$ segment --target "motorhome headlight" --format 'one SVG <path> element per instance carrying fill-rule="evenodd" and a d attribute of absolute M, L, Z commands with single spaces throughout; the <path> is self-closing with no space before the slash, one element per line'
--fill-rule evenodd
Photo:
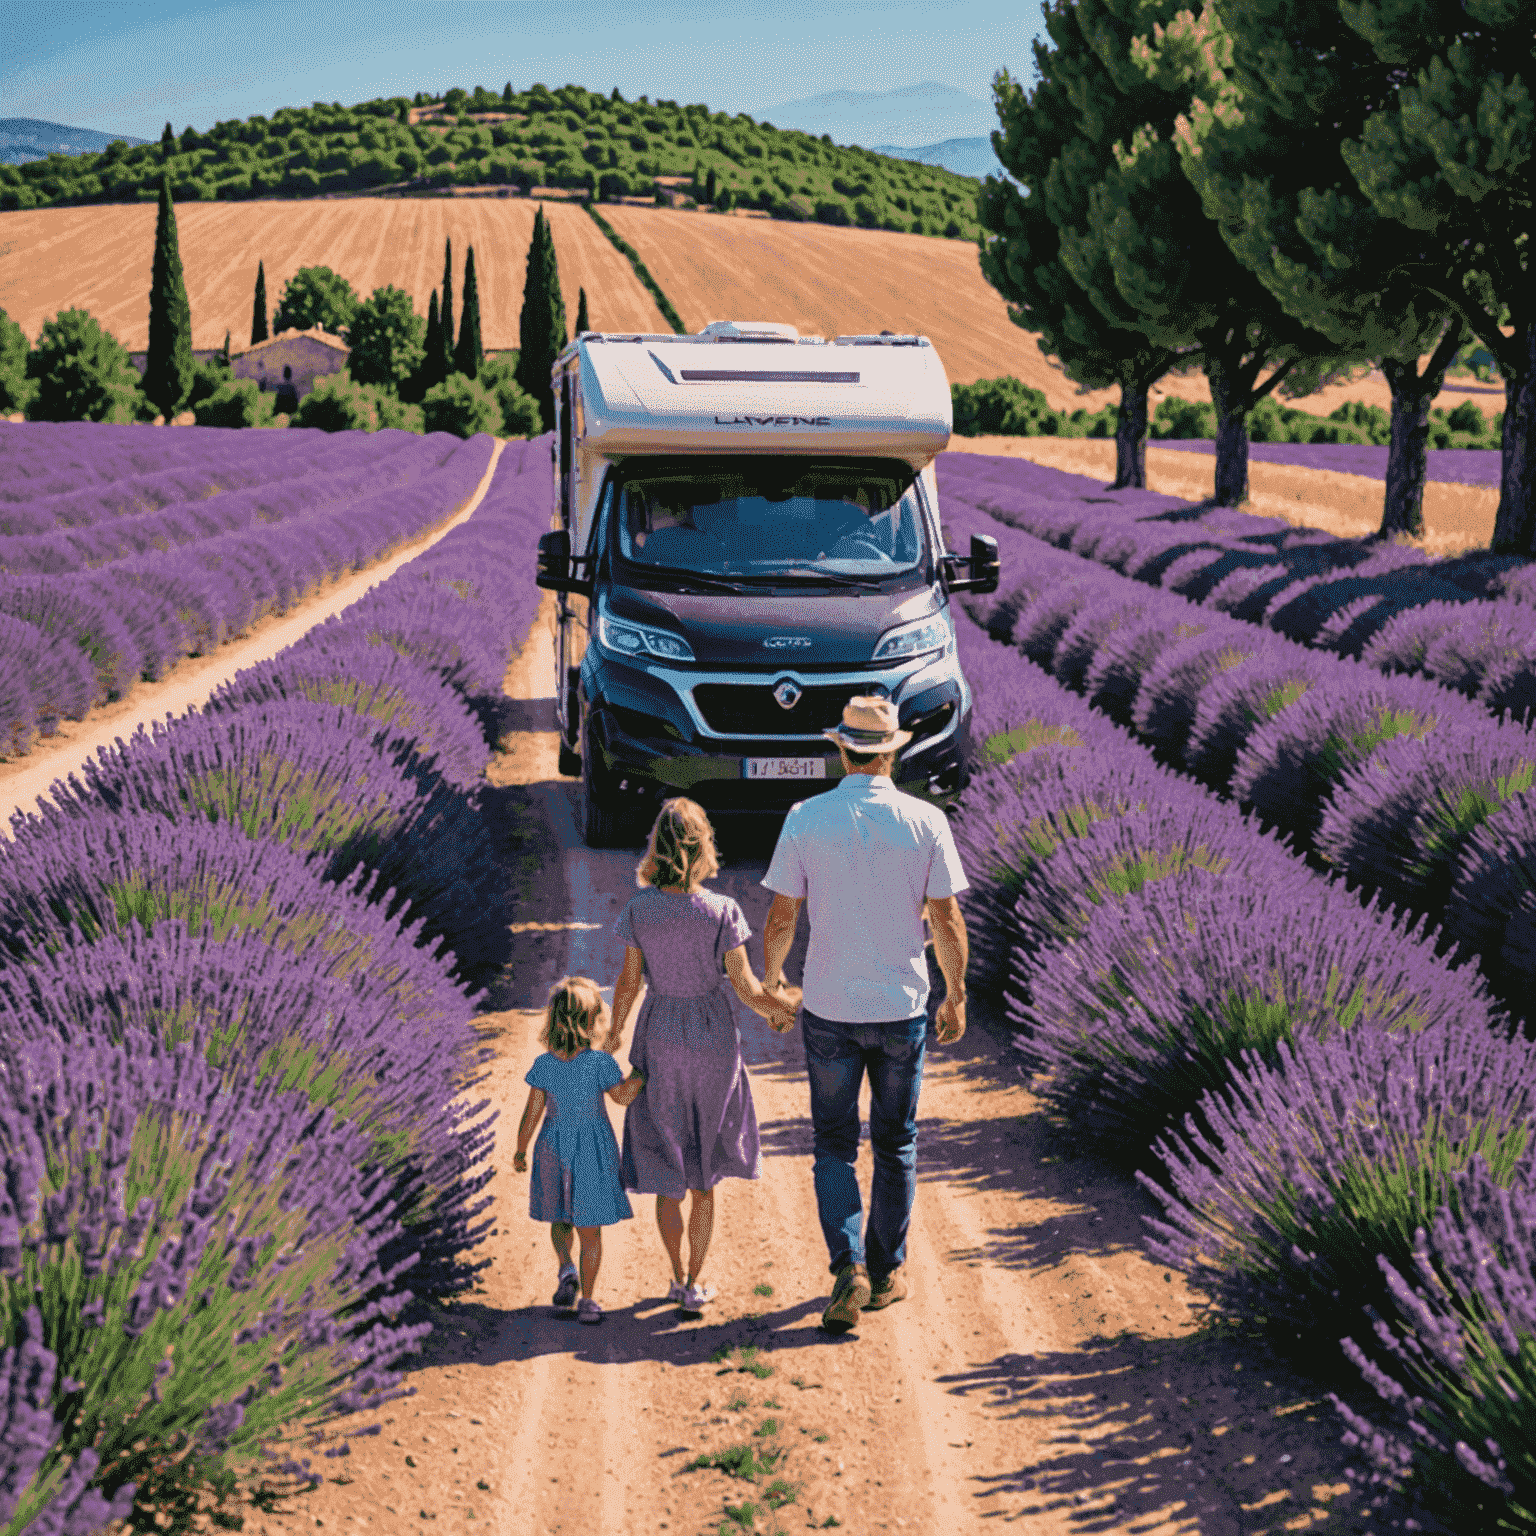
<path fill-rule="evenodd" d="M 899 661 L 925 654 L 945 650 L 951 642 L 952 634 L 946 614 L 940 613 L 890 629 L 880 639 L 875 649 L 873 659 L 879 662 Z"/>
<path fill-rule="evenodd" d="M 690 646 L 682 637 L 653 627 L 617 620 L 608 612 L 605 603 L 600 603 L 598 610 L 598 641 L 603 648 L 617 655 L 626 657 L 653 656 L 670 661 L 692 662 L 695 658 Z"/>

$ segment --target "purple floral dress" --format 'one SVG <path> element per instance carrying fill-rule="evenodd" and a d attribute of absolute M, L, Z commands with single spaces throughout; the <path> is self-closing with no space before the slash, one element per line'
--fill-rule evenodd
<path fill-rule="evenodd" d="M 648 988 L 628 1052 L 630 1061 L 646 1078 L 644 1089 L 626 1110 L 620 1167 L 625 1189 L 681 1199 L 689 1189 L 710 1189 L 724 1177 L 759 1179 L 761 1162 L 758 1127 L 732 1002 L 734 993 L 724 973 L 724 955 L 745 942 L 752 932 L 737 901 L 708 890 L 685 893 L 646 888 L 633 898 L 615 924 L 614 935 L 642 951 Z"/>

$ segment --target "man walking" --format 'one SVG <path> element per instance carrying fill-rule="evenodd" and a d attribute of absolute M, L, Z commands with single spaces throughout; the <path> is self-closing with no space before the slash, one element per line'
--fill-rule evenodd
<path fill-rule="evenodd" d="M 835 789 L 794 805 L 786 819 L 763 884 L 775 894 L 764 928 L 765 987 L 783 988 L 782 966 L 793 940 L 801 905 L 809 904 L 810 937 L 803 979 L 803 1035 L 811 1094 L 815 1192 L 835 1283 L 821 1326 L 832 1333 L 847 1332 L 862 1310 L 879 1309 L 909 1294 L 902 1270 L 916 1184 L 916 1116 L 925 1052 L 928 981 L 923 924 L 925 909 L 947 994 L 935 1017 L 938 1041 L 952 1044 L 964 1035 L 967 938 L 957 896 L 968 885 L 943 811 L 893 786 L 895 754 L 911 739 L 889 698 L 854 697 L 844 710 L 842 726 L 822 733 L 839 745 L 846 775 Z M 861 1201 L 854 1169 L 860 1132 L 858 1102 L 864 1072 L 871 1084 L 870 1130 L 875 1162 L 867 1234 L 861 1232 Z"/>

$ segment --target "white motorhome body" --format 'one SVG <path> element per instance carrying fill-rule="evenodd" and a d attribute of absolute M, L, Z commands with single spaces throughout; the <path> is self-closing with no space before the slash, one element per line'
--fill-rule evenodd
<path fill-rule="evenodd" d="M 772 685 L 795 695 L 819 688 L 815 709 L 829 710 L 839 687 L 850 697 L 864 686 L 896 696 L 906 674 L 874 662 L 879 637 L 848 638 L 883 616 L 906 626 L 946 610 L 948 590 L 985 583 L 996 552 L 963 581 L 941 544 L 934 459 L 948 445 L 952 424 L 950 389 L 939 356 L 925 336 L 892 334 L 802 338 L 792 326 L 755 322 L 712 322 L 697 336 L 583 332 L 562 351 L 552 370 L 556 425 L 552 454 L 561 560 L 576 566 L 541 566 L 540 583 L 559 592 L 557 713 L 562 732 L 562 769 L 582 772 L 585 801 L 592 802 L 632 783 L 691 793 L 649 745 L 645 759 L 612 721 L 635 718 L 635 689 L 663 683 L 679 700 L 667 733 L 682 757 L 712 754 L 708 775 L 753 778 L 776 740 L 785 772 L 830 777 L 826 742 L 814 751 L 809 711 L 786 703 L 747 730 L 719 728 L 725 694 Z M 738 625 L 736 649 L 715 647 L 713 669 L 680 634 L 674 637 L 696 667 L 684 676 L 645 656 L 647 677 L 622 680 L 622 659 L 609 646 L 605 661 L 588 656 L 589 624 L 614 603 L 643 609 L 665 585 L 617 582 L 612 573 L 624 565 L 604 511 L 645 466 L 698 462 L 701 482 L 729 463 L 762 466 L 782 458 L 788 464 L 866 466 L 912 488 L 899 494 L 923 551 L 907 568 L 930 576 L 881 585 L 857 564 L 798 566 L 826 578 L 770 598 L 757 575 L 727 564 L 693 576 L 696 608 L 703 590 L 718 592 L 706 616 L 677 601 L 665 617 L 673 627 Z M 969 691 L 959 679 L 947 735 L 954 735 L 969 713 Z M 600 805 L 588 804 L 588 840 L 612 840 Z M 717 809 L 755 809 L 740 805 L 715 784 Z M 946 758 L 941 778 L 956 781 L 964 764 Z M 803 647 L 786 667 L 785 654 L 750 647 Z M 603 751 L 602 772 L 592 763 L 588 737 Z M 748 491 L 748 505 L 762 511 L 762 495 Z M 835 490 L 828 504 L 849 510 Z"/>

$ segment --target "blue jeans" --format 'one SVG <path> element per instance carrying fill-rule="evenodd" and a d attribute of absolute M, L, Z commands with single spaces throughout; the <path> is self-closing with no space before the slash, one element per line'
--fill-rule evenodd
<path fill-rule="evenodd" d="M 878 1281 L 903 1263 L 916 1185 L 917 1108 L 926 1046 L 927 1015 L 891 1022 L 861 1024 L 830 1021 L 803 1010 L 802 1029 L 810 1087 L 814 1145 L 814 1183 L 820 1219 L 834 1275 L 847 1263 L 866 1263 L 872 1281 Z M 860 1133 L 858 1102 L 862 1076 L 867 1069 L 871 1086 L 870 1126 L 874 1165 L 867 1238 L 861 1233 L 861 1199 L 854 1168 Z"/>

